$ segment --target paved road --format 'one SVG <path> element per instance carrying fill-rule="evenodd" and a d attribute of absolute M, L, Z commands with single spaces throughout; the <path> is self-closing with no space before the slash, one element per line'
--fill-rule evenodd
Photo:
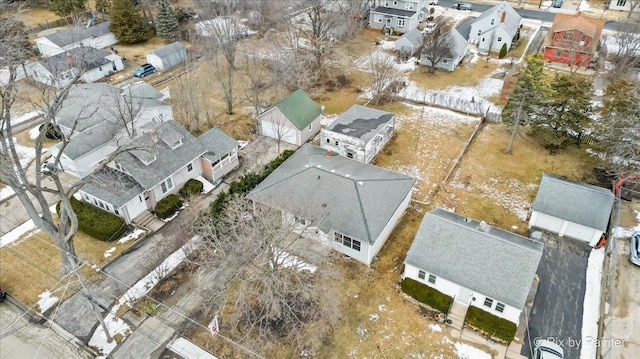
<path fill-rule="evenodd" d="M 88 354 L 79 350 L 74 346 L 45 326 L 31 322 L 29 316 L 23 316 L 23 312 L 7 300 L 0 304 L 0 358 L 27 358 L 50 359 L 66 358 L 71 359 L 82 359 L 89 358 Z"/>
<path fill-rule="evenodd" d="M 536 338 L 550 338 L 557 341 L 563 341 L 563 347 L 566 358 L 580 358 L 580 349 L 578 345 L 570 345 L 569 340 L 581 340 L 582 321 L 584 297 L 586 285 L 586 271 L 590 246 L 568 238 L 560 238 L 552 234 L 544 233 L 544 241 L 545 245 L 542 259 L 537 271 L 540 281 L 534 304 L 529 321 L 529 328 L 521 354 L 527 356 L 531 356 L 531 348 L 530 341 L 535 342 Z"/>

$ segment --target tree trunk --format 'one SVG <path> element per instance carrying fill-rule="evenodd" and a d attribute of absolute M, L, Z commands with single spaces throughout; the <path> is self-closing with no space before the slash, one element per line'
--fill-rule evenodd
<path fill-rule="evenodd" d="M 514 141 L 517 134 L 518 128 L 521 122 L 522 109 L 523 109 L 524 104 L 524 100 L 521 100 L 519 105 L 518 110 L 515 121 L 514 122 L 512 131 L 509 142 L 507 146 L 504 151 L 504 153 L 509 154 L 511 154 Z"/>

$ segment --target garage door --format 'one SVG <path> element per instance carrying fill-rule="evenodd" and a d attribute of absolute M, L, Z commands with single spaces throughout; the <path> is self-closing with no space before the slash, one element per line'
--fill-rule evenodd
<path fill-rule="evenodd" d="M 596 230 L 585 226 L 570 222 L 567 227 L 565 232 L 565 236 L 569 236 L 569 237 L 581 240 L 588 242 L 592 241 L 595 234 Z"/>
<path fill-rule="evenodd" d="M 262 121 L 261 124 L 262 130 L 262 134 L 275 139 L 279 139 L 285 142 L 297 145 L 296 140 L 297 139 L 296 132 L 294 129 L 283 126 L 266 121 Z"/>
<path fill-rule="evenodd" d="M 534 226 L 556 233 L 560 231 L 563 221 L 563 220 L 556 217 L 550 216 L 536 211 L 537 216 L 533 225 Z"/>

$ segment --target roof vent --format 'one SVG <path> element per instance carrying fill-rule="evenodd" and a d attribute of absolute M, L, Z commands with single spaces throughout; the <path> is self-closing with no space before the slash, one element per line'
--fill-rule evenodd
<path fill-rule="evenodd" d="M 479 230 L 486 232 L 490 231 L 489 230 L 489 227 L 487 223 L 485 221 L 481 221 L 479 224 Z"/>
<path fill-rule="evenodd" d="M 364 183 L 363 181 L 359 181 L 358 184 L 362 186 Z"/>
<path fill-rule="evenodd" d="M 317 165 L 317 168 L 321 168 L 323 166 L 321 165 Z"/>
<path fill-rule="evenodd" d="M 345 174 L 345 177 L 349 178 L 351 176 L 349 174 Z"/>

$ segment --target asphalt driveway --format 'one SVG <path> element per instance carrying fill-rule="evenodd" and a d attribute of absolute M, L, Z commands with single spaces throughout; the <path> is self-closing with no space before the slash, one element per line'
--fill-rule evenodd
<path fill-rule="evenodd" d="M 580 358 L 580 348 L 578 342 L 582 337 L 581 333 L 588 258 L 591 248 L 588 244 L 567 238 L 560 238 L 553 234 L 543 232 L 543 238 L 545 245 L 542 258 L 537 271 L 540 281 L 532 311 L 530 315 L 528 330 L 521 354 L 531 358 L 532 350 L 531 342 L 535 343 L 538 338 L 552 340 L 563 347 L 565 354 L 565 358 Z"/>

